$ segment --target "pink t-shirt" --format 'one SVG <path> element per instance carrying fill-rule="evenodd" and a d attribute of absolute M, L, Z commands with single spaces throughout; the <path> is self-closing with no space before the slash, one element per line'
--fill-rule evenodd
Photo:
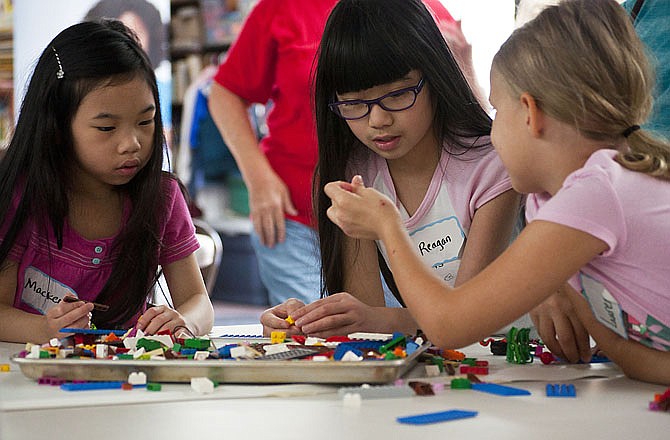
<path fill-rule="evenodd" d="M 15 241 L 8 258 L 19 263 L 14 307 L 33 313 L 43 313 L 59 303 L 65 294 L 70 293 L 84 300 L 95 301 L 111 274 L 114 264 L 119 257 L 118 253 L 111 252 L 112 244 L 118 235 L 96 240 L 88 240 L 82 237 L 65 222 L 63 229 L 63 247 L 59 250 L 53 235 L 53 231 L 49 231 L 49 239 L 40 234 L 33 221 L 29 220 Z M 160 236 L 164 247 L 160 249 L 159 264 L 166 265 L 186 257 L 197 250 L 199 246 L 189 212 L 176 180 L 166 178 L 164 187 L 168 190 L 166 205 L 168 221 L 160 225 Z M 124 208 L 124 224 L 129 218 L 131 203 L 127 201 Z M 0 236 L 4 238 L 8 225 L 3 225 Z M 16 209 L 18 202 L 18 194 L 15 198 L 13 208 Z"/>
<path fill-rule="evenodd" d="M 396 190 L 385 160 L 377 155 L 365 152 L 368 159 L 358 158 L 356 163 L 367 163 L 367 167 L 353 164 L 348 172 L 352 174 L 361 174 L 367 186 L 373 187 L 391 198 L 399 209 L 405 226 L 409 233 L 417 254 L 427 266 L 432 267 L 443 280 L 451 285 L 455 282 L 463 250 L 476 210 L 499 195 L 512 188 L 510 179 L 497 153 L 490 147 L 471 149 L 462 154 L 455 156 L 443 151 L 426 193 L 419 207 L 411 217 L 396 195 Z M 389 262 L 382 242 L 377 242 L 381 252 Z M 483 137 L 477 141 L 479 145 L 488 143 L 489 137 Z"/>
<path fill-rule="evenodd" d="M 569 283 L 586 297 L 599 320 L 616 332 L 658 349 L 670 350 L 670 247 L 670 184 L 666 181 L 624 168 L 614 160 L 616 150 L 599 150 L 590 157 L 582 168 L 569 175 L 558 192 L 552 197 L 547 194 L 530 194 L 527 200 L 527 217 L 528 221 L 541 220 L 553 222 L 585 232 L 605 242 L 610 248 L 589 262 Z"/>
<path fill-rule="evenodd" d="M 241 32 L 214 78 L 216 82 L 249 102 L 264 104 L 271 100 L 273 105 L 267 117 L 268 135 L 260 141 L 260 145 L 274 170 L 289 188 L 292 200 L 299 214 L 287 218 L 312 226 L 311 186 L 313 173 L 317 162 L 317 141 L 311 99 L 310 79 L 318 47 L 328 15 L 338 0 L 260 0 L 247 18 Z M 454 21 L 438 0 L 424 1 L 440 21 Z"/>

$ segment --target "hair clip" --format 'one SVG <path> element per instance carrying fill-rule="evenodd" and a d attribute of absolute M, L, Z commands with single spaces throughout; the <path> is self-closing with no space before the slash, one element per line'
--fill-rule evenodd
<path fill-rule="evenodd" d="M 63 70 L 59 56 L 55 48 L 55 47 L 52 46 L 53 52 L 54 50 L 55 55 L 59 68 L 59 69 L 56 73 L 56 75 L 58 79 L 62 79 L 64 76 L 64 70 Z"/>

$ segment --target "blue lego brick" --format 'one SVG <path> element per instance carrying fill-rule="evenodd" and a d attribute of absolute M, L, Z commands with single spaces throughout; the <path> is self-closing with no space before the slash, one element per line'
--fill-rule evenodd
<path fill-rule="evenodd" d="M 546 384 L 546 393 L 547 397 L 576 397 L 576 390 L 574 384 Z"/>
<path fill-rule="evenodd" d="M 98 329 L 71 328 L 63 328 L 58 331 L 65 333 L 87 334 L 98 335 L 107 335 L 113 332 L 117 336 L 123 336 L 126 332 L 126 330 Z"/>
<path fill-rule="evenodd" d="M 351 341 L 349 342 L 345 342 L 338 344 L 333 356 L 333 360 L 339 360 L 349 351 L 353 351 L 361 356 L 364 351 L 373 350 L 378 352 L 383 343 L 382 341 Z"/>
<path fill-rule="evenodd" d="M 491 383 L 472 383 L 471 388 L 474 390 L 487 393 L 504 396 L 513 396 L 528 395 L 532 394 L 528 390 L 507 386 Z"/>
<path fill-rule="evenodd" d="M 60 386 L 61 390 L 72 391 L 100 390 L 117 389 L 121 389 L 123 384 L 126 382 L 122 381 L 109 381 L 107 382 L 92 382 L 70 383 L 65 383 Z M 134 388 L 139 387 L 143 387 L 146 385 L 133 385 Z"/>
<path fill-rule="evenodd" d="M 474 417 L 479 413 L 476 411 L 454 410 L 447 410 L 449 411 L 421 414 L 412 416 L 400 417 L 396 419 L 399 423 L 419 425 L 435 423 L 460 419 Z"/>

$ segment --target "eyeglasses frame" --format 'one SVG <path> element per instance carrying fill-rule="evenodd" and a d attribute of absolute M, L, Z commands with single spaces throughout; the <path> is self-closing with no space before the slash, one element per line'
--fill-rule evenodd
<path fill-rule="evenodd" d="M 328 105 L 329 109 L 335 113 L 336 115 L 345 120 L 359 120 L 369 115 L 372 109 L 372 105 L 376 104 L 386 111 L 395 112 L 407 110 L 415 104 L 418 96 L 425 84 L 425 78 L 421 77 L 417 85 L 399 89 L 392 91 L 377 98 L 367 100 L 361 99 L 337 101 L 333 102 Z M 401 109 L 390 109 L 384 106 L 381 101 L 392 95 L 407 92 L 411 90 L 414 94 L 414 99 L 410 105 Z M 367 104 L 367 111 L 362 116 L 353 118 L 346 117 L 341 114 L 338 107 L 340 104 Z"/>

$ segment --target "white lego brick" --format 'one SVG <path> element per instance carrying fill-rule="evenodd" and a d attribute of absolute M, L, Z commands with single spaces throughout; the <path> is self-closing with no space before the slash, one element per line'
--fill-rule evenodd
<path fill-rule="evenodd" d="M 106 358 L 108 355 L 109 349 L 108 345 L 104 344 L 96 344 L 96 350 L 95 352 L 96 358 L 101 359 Z"/>
<path fill-rule="evenodd" d="M 191 388 L 195 391 L 199 393 L 206 394 L 213 393 L 214 389 L 214 384 L 209 378 L 205 377 L 195 377 L 191 379 Z"/>
<path fill-rule="evenodd" d="M 341 361 L 349 362 L 353 362 L 362 361 L 364 356 L 360 356 L 356 354 L 352 351 L 348 351 L 342 356 Z"/>
<path fill-rule="evenodd" d="M 355 340 L 369 340 L 382 341 L 391 340 L 393 336 L 392 334 L 381 333 L 377 333 L 355 332 L 357 333 L 352 333 L 348 335 L 349 338 Z"/>
<path fill-rule="evenodd" d="M 193 358 L 195 360 L 200 360 L 198 361 L 205 360 L 209 357 L 209 352 L 207 351 L 196 351 Z"/>
<path fill-rule="evenodd" d="M 143 372 L 131 372 L 128 377 L 128 378 L 127 382 L 132 385 L 145 385 L 147 382 L 147 377 L 145 373 Z"/>
<path fill-rule="evenodd" d="M 426 376 L 431 377 L 439 376 L 440 374 L 439 365 L 429 364 L 424 366 L 426 367 L 425 368 Z"/>

